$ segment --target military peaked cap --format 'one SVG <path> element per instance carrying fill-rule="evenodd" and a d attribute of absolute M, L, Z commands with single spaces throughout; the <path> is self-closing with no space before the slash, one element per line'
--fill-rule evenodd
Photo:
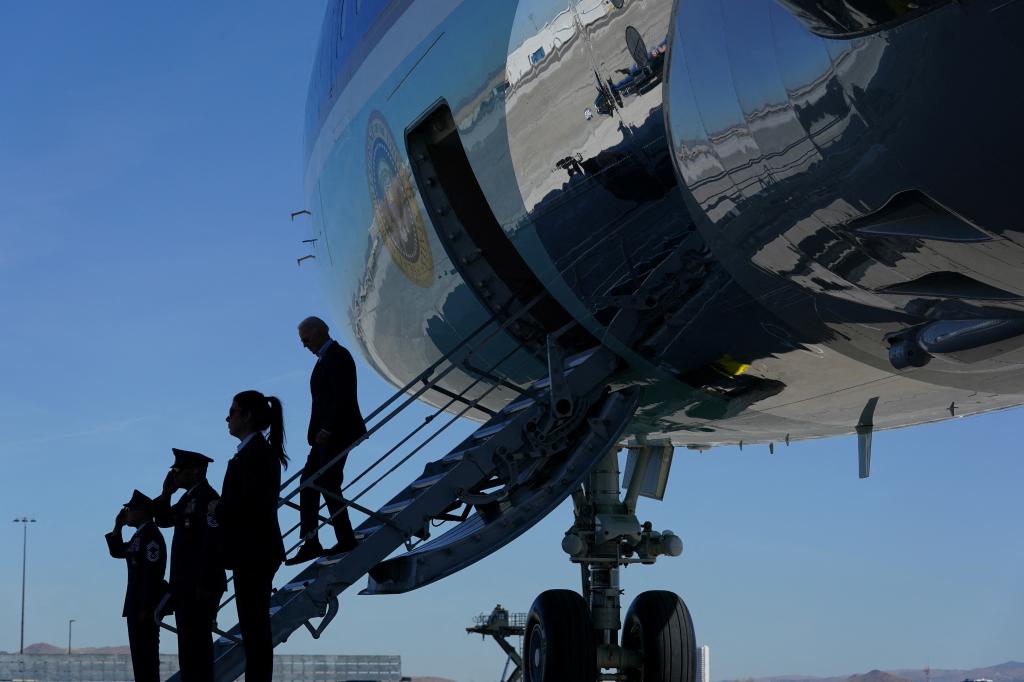
<path fill-rule="evenodd" d="M 131 499 L 123 505 L 129 510 L 138 511 L 151 512 L 153 508 L 153 500 L 136 489 L 133 492 Z"/>
<path fill-rule="evenodd" d="M 200 453 L 176 448 L 171 448 L 175 458 L 175 464 L 187 467 L 204 467 L 213 462 L 213 459 Z"/>

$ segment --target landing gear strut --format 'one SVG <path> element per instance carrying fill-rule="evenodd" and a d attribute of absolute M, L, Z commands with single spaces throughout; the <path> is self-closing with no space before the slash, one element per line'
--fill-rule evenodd
<path fill-rule="evenodd" d="M 566 590 L 545 591 L 535 600 L 528 617 L 523 650 L 525 682 L 594 682 L 598 680 L 621 680 L 627 682 L 694 682 L 696 661 L 694 632 L 691 618 L 684 601 L 672 592 L 652 591 L 639 594 L 628 609 L 624 624 L 621 617 L 620 567 L 632 564 L 653 564 L 659 556 L 678 556 L 682 551 L 682 541 L 670 531 L 655 532 L 650 523 L 640 524 L 634 512 L 640 494 L 661 499 L 672 453 L 672 445 L 631 445 L 625 498 L 620 499 L 620 480 L 617 450 L 609 452 L 591 472 L 583 486 L 573 494 L 575 522 L 563 538 L 562 547 L 581 568 L 582 595 Z"/>

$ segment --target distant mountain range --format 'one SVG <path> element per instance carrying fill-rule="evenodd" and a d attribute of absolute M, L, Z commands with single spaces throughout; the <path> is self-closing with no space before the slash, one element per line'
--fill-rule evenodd
<path fill-rule="evenodd" d="M 78 654 L 130 654 L 130 648 L 126 645 L 121 646 L 73 648 L 71 653 Z M 57 646 L 45 642 L 41 643 L 36 643 L 25 646 L 24 651 L 27 654 L 67 654 L 67 648 Z"/>
<path fill-rule="evenodd" d="M 994 682 L 1024 682 L 1024 662 L 1010 661 L 997 665 L 966 670 L 950 669 L 931 669 L 926 677 L 924 669 L 904 669 L 888 671 L 873 670 L 864 674 L 848 676 L 820 677 L 797 675 L 785 675 L 755 678 L 746 678 L 742 680 L 724 680 L 719 682 L 963 682 L 963 680 L 988 679 Z"/>

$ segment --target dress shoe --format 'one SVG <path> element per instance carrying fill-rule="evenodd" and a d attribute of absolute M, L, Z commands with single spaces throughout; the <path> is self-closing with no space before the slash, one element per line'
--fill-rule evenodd
<path fill-rule="evenodd" d="M 340 542 L 336 544 L 322 553 L 323 556 L 334 556 L 352 551 L 358 546 L 358 542 L 354 541 L 348 543 L 342 543 Z"/>
<path fill-rule="evenodd" d="M 290 566 L 300 564 L 318 558 L 322 555 L 323 551 L 322 547 L 318 541 L 309 540 L 303 543 L 295 555 L 285 560 L 284 564 Z"/>

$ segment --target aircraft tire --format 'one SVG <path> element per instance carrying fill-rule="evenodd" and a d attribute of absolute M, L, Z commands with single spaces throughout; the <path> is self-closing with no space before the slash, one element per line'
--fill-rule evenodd
<path fill-rule="evenodd" d="M 527 618 L 523 647 L 525 682 L 594 682 L 597 678 L 595 637 L 589 610 L 584 599 L 576 592 L 569 590 L 549 590 L 540 594 L 534 601 Z"/>
<path fill-rule="evenodd" d="M 643 669 L 627 671 L 627 681 L 632 682 L 696 682 L 696 649 L 693 623 L 687 607 L 679 596 L 669 591 L 648 591 L 637 595 L 628 609 L 623 624 L 622 647 L 642 653 Z"/>

